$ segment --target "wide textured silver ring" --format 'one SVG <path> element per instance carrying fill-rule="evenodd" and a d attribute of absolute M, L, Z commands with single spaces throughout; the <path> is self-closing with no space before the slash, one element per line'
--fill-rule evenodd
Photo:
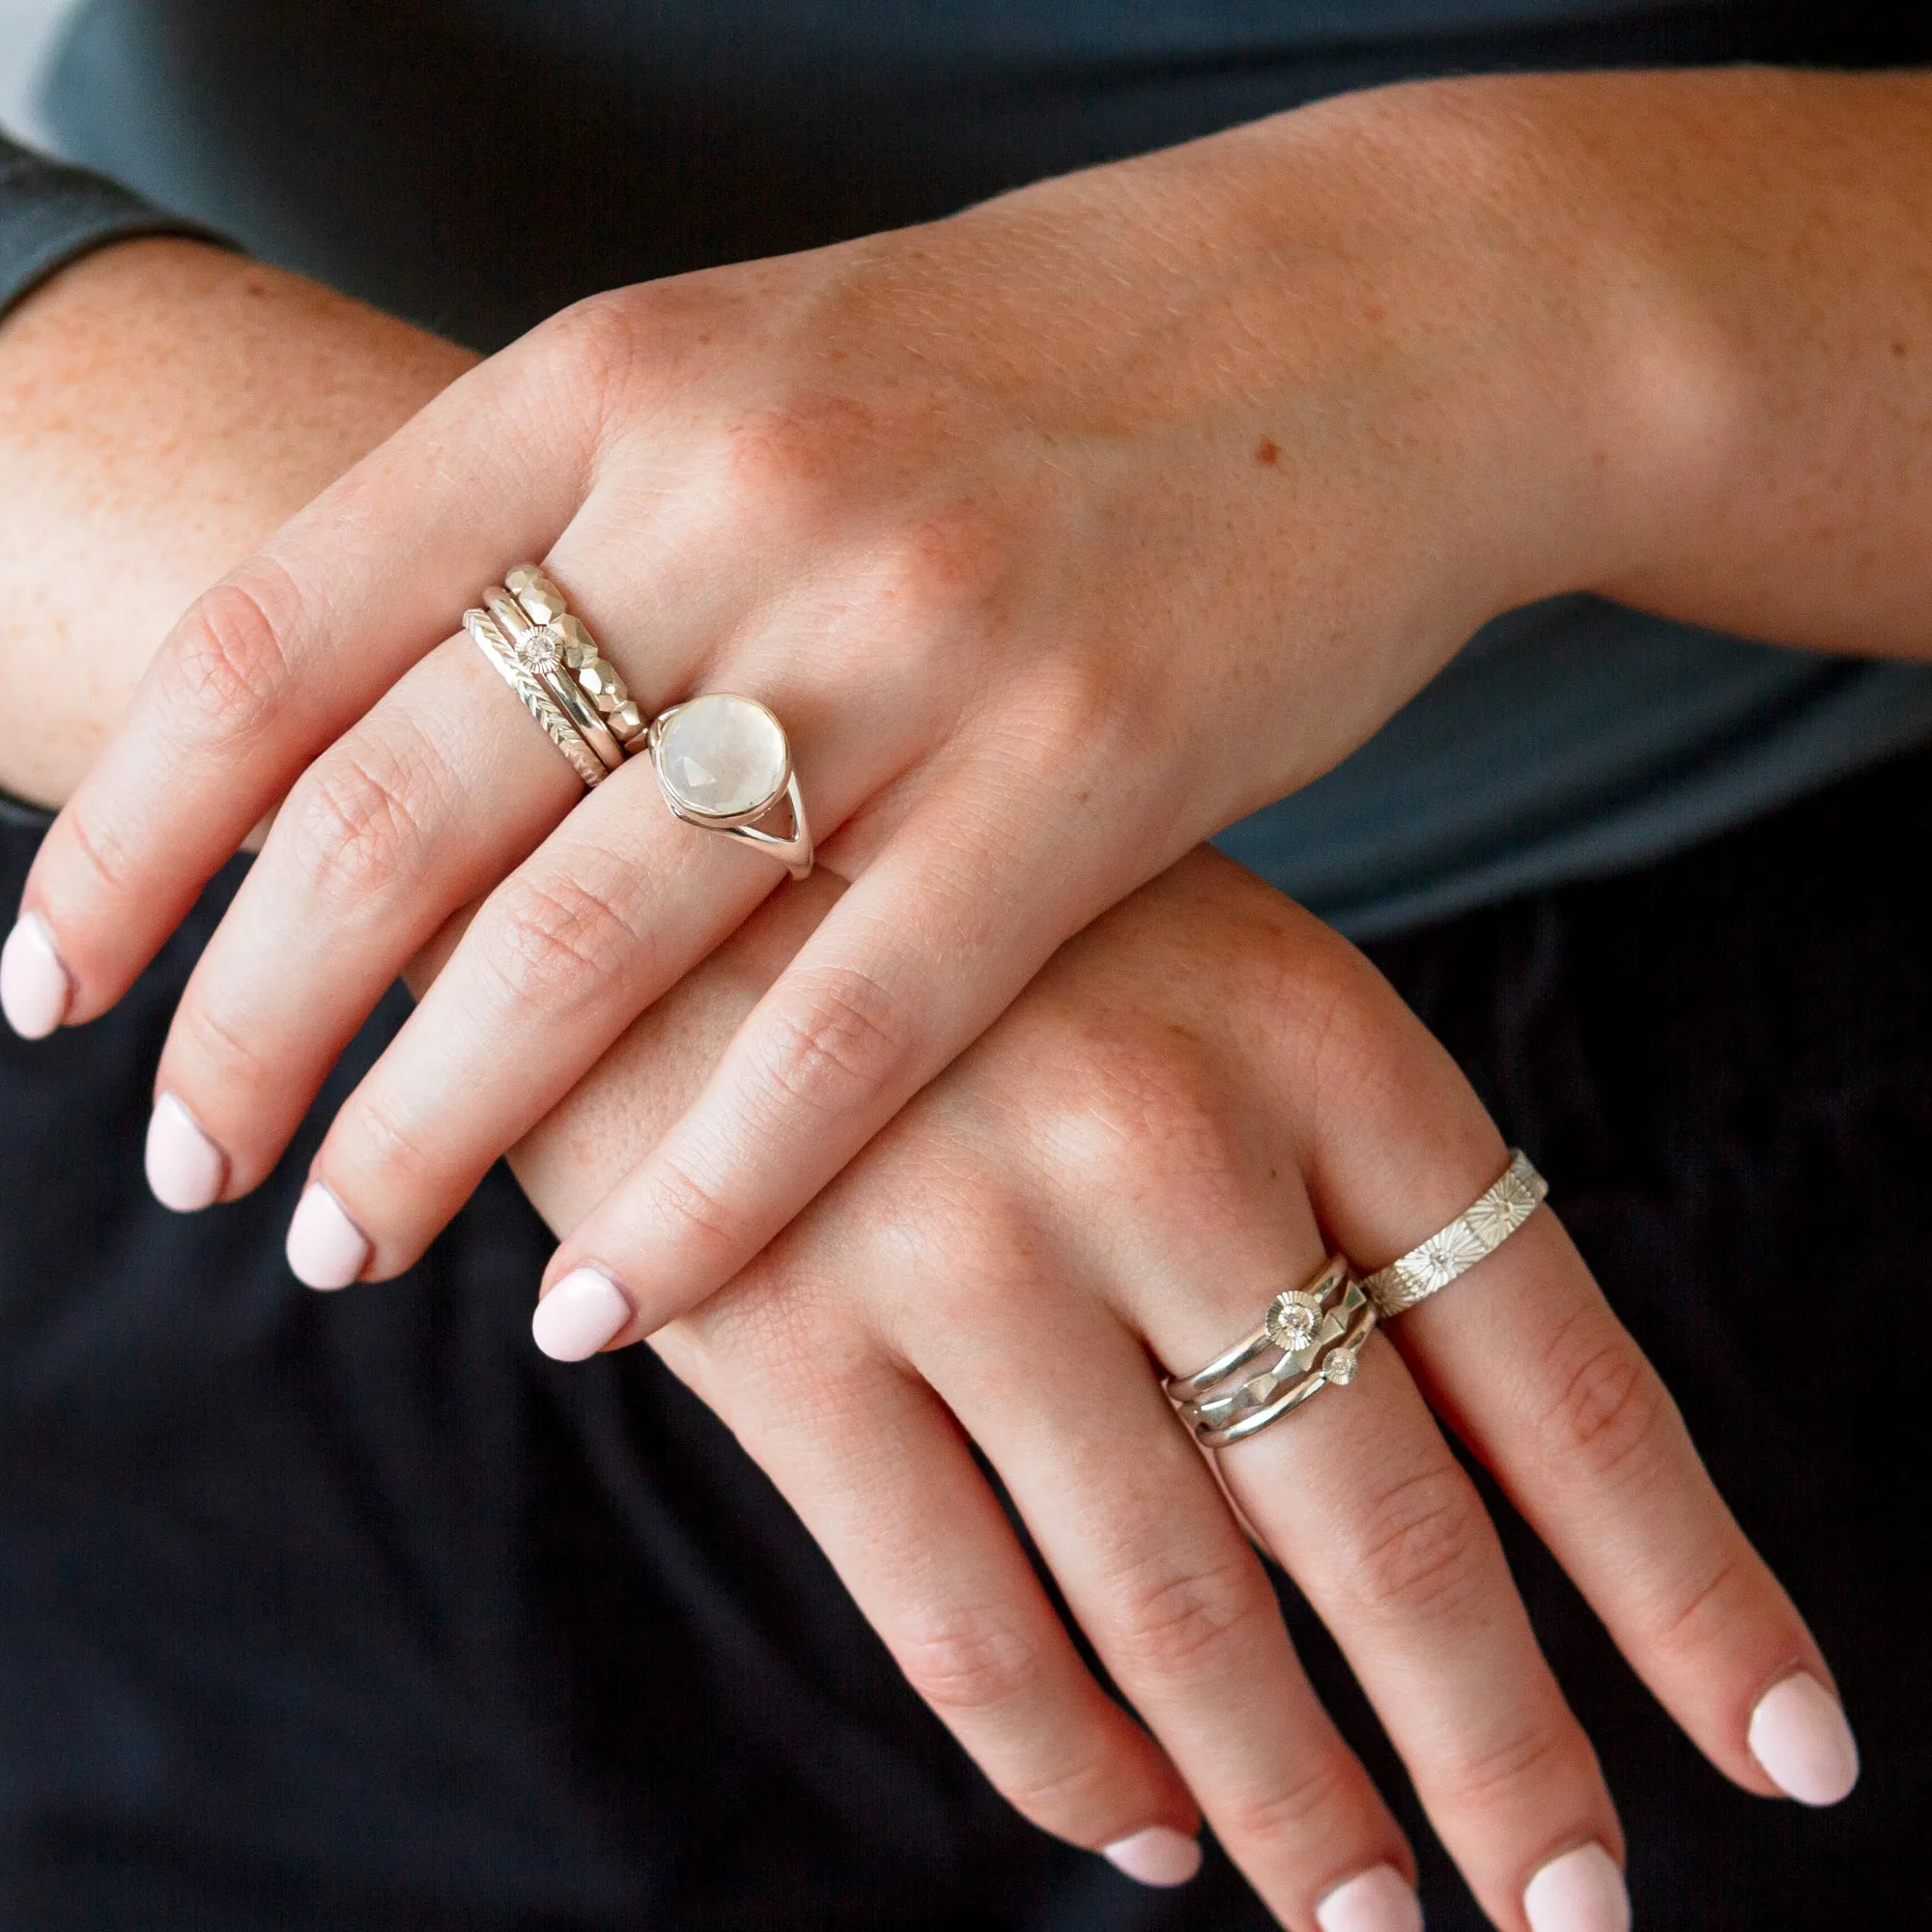
<path fill-rule="evenodd" d="M 748 842 L 785 865 L 795 880 L 808 877 L 814 864 L 813 845 L 784 730 L 771 711 L 757 700 L 731 693 L 710 693 L 668 709 L 651 721 L 647 736 L 657 781 L 669 810 L 686 823 Z M 777 829 L 781 814 L 789 819 L 790 831 Z"/>
<path fill-rule="evenodd" d="M 1548 1183 L 1520 1150 L 1512 1150 L 1505 1173 L 1462 1214 L 1395 1262 L 1366 1277 L 1362 1286 L 1384 1319 L 1398 1316 L 1449 1285 L 1493 1252 L 1528 1220 L 1548 1195 Z"/>
<path fill-rule="evenodd" d="M 1302 1406 L 1324 1386 L 1349 1384 L 1354 1378 L 1360 1351 L 1379 1318 L 1344 1258 L 1336 1255 L 1304 1286 L 1276 1294 L 1254 1330 L 1198 1372 L 1164 1378 L 1163 1387 L 1191 1435 L 1205 1447 L 1223 1448 L 1252 1435 Z M 1270 1354 L 1274 1358 L 1264 1367 L 1255 1367 Z"/>

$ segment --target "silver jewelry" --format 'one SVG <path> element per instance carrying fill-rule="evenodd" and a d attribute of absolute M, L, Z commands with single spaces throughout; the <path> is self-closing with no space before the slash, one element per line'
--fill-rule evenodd
<path fill-rule="evenodd" d="M 564 668 L 562 642 L 551 625 L 533 625 L 522 604 L 503 587 L 492 586 L 483 592 L 483 602 L 527 670 L 539 680 L 608 772 L 618 770 L 625 760 L 622 748 L 578 682 Z"/>
<path fill-rule="evenodd" d="M 464 624 L 471 639 L 551 739 L 588 789 L 602 782 L 608 774 L 606 765 L 596 756 L 541 679 L 527 667 L 494 616 L 483 609 L 470 609 L 464 613 Z"/>
<path fill-rule="evenodd" d="M 770 710 L 756 700 L 730 693 L 709 693 L 665 711 L 651 722 L 646 735 L 659 786 L 671 812 L 685 822 L 752 843 L 785 865 L 795 880 L 809 877 L 813 866 L 813 844 L 783 729 Z M 774 813 L 781 801 L 788 809 L 793 829 L 787 835 L 761 828 L 756 823 Z"/>
<path fill-rule="evenodd" d="M 1548 1183 L 1520 1150 L 1512 1150 L 1509 1164 L 1502 1176 L 1463 1213 L 1412 1250 L 1367 1277 L 1362 1285 L 1384 1319 L 1401 1314 L 1450 1284 L 1494 1251 L 1530 1218 L 1548 1192 Z"/>
<path fill-rule="evenodd" d="M 1305 1287 L 1276 1295 L 1254 1332 L 1191 1376 L 1166 1378 L 1162 1386 L 1196 1440 L 1208 1447 L 1224 1447 L 1255 1434 L 1305 1403 L 1325 1385 L 1346 1385 L 1354 1378 L 1360 1350 L 1377 1324 L 1378 1313 L 1341 1256 L 1333 1256 Z M 1271 1350 L 1276 1359 L 1257 1375 L 1246 1372 Z"/>

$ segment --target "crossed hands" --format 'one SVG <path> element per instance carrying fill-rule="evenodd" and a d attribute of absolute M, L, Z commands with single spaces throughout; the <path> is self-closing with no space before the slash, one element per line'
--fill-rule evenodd
<path fill-rule="evenodd" d="M 1186 1877 L 1203 1813 L 1283 1923 L 1306 1929 L 1347 1896 L 1401 1924 L 1411 1862 L 1393 1821 L 1301 1677 L 1244 1521 L 1333 1629 L 1477 1896 L 1499 1925 L 1521 1928 L 1559 1893 L 1621 1900 L 1615 1812 L 1437 1418 L 1492 1469 L 1690 1738 L 1740 1784 L 1777 1791 L 1749 1746 L 1767 1698 L 1829 1697 L 1823 1659 L 1708 1480 L 1666 1395 L 1548 1211 L 1464 1281 L 1369 1342 L 1357 1379 L 1208 1464 L 1176 1423 L 1156 1380 L 1217 1353 L 1334 1247 L 1375 1268 L 1463 1209 L 1502 1170 L 1503 1142 L 1449 1059 L 1351 948 L 1197 843 L 1232 816 L 1332 764 L 1419 685 L 1491 608 L 1563 582 L 1575 528 L 1508 551 L 1433 482 L 1448 453 L 1557 488 L 1548 457 L 1410 407 L 1433 459 L 1358 436 L 1363 417 L 1453 373 L 1483 399 L 1467 328 L 1350 337 L 1315 320 L 1375 270 L 1309 235 L 1290 300 L 1277 254 L 1241 252 L 1242 200 L 1203 229 L 1199 150 L 1014 197 L 937 228 L 597 298 L 458 381 L 189 609 L 44 844 L 4 970 L 10 1017 L 42 1031 L 110 1007 L 249 830 L 274 814 L 262 854 L 193 977 L 161 1061 L 150 1171 L 184 1209 L 244 1194 L 271 1171 L 330 1065 L 396 974 L 414 959 L 420 1006 L 329 1129 L 291 1240 L 297 1270 L 323 1288 L 399 1272 L 503 1151 L 564 1240 L 546 1279 L 559 1352 L 649 1339 L 773 1474 L 925 1698 L 1029 1818 L 1154 1882 Z M 480 584 L 540 554 L 639 692 L 749 691 L 786 720 L 822 843 L 821 874 L 776 893 L 769 864 L 679 826 L 631 767 L 588 796 L 451 621 Z M 1137 1722 L 1082 1664 L 968 1445 L 994 1468 Z M 1850 1776 L 1828 1764 L 1785 1783 L 1821 1800 Z"/>

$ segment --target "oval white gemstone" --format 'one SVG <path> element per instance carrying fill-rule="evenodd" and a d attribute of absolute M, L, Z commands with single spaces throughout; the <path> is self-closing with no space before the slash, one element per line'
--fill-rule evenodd
<path fill-rule="evenodd" d="M 756 701 L 730 694 L 711 694 L 693 699 L 676 711 L 661 731 L 656 759 L 662 779 L 679 804 L 706 817 L 736 817 L 775 802 L 787 778 L 788 754 L 784 734 L 774 716 Z"/>

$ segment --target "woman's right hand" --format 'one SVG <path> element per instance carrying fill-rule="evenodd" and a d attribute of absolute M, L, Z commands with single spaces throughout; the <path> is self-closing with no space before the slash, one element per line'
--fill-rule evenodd
<path fill-rule="evenodd" d="M 1448 1057 L 1354 950 L 1237 867 L 1198 853 L 1067 945 L 989 1036 L 917 1099 L 753 1266 L 652 1341 L 789 1497 L 916 1688 L 1028 1818 L 1158 1883 L 1190 1873 L 1197 1804 L 1276 1916 L 1299 1932 L 1390 1932 L 1418 1923 L 1401 1832 L 1302 1676 L 1263 1568 L 1156 1381 L 1217 1355 L 1337 1246 L 1364 1268 L 1383 1264 L 1461 1212 L 1504 1167 L 1503 1140 Z M 1669 1398 L 1547 1209 L 1470 1273 L 1370 1340 L 1357 1378 L 1219 1456 L 1225 1490 L 1329 1626 L 1387 1729 L 1435 1827 L 1492 1919 L 1513 1932 L 1594 1932 L 1627 1923 L 1619 1827 L 1592 1750 L 1541 1656 L 1486 1512 L 1431 1409 L 1492 1469 L 1685 1731 L 1722 1772 L 1751 1791 L 1830 1803 L 1849 1789 L 1857 1758 L 1817 1646 L 1716 1492 Z M 823 918 L 838 886 L 826 874 L 784 892 L 640 1021 L 513 1157 L 520 1179 L 555 1228 L 566 1231 L 675 1113 L 735 1026 Z M 575 1355 L 637 1332 L 614 1286 L 593 1277 L 553 1289 L 537 1326 L 554 1351 Z M 1069 1605 L 1151 1738 L 1109 1698 L 1079 1660 L 970 1447 L 997 1470 Z"/>

